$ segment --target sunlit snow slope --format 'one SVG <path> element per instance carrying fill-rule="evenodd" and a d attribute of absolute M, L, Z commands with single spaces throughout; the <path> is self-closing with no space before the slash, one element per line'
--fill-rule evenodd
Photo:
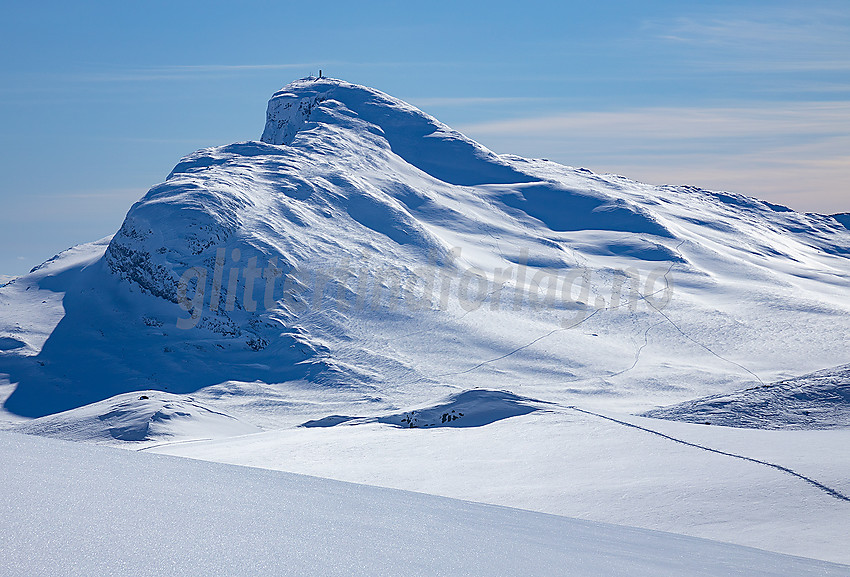
<path fill-rule="evenodd" d="M 670 534 L 604 524 L 290 474 L 97 448 L 0 432 L 0 485 L 12 496 L 1 503 L 0 572 L 5 575 L 190 575 L 325 575 L 329 576 L 422 575 L 542 575 L 658 577 L 703 576 L 791 577 L 847 575 L 848 567 Z"/>
<path fill-rule="evenodd" d="M 846 403 L 831 378 L 788 379 L 850 362 L 846 335 L 850 333 L 850 233 L 845 215 L 804 214 L 748 197 L 684 186 L 653 186 L 542 160 L 496 154 L 397 98 L 340 80 L 307 77 L 272 95 L 261 140 L 200 150 L 186 157 L 133 207 L 114 236 L 67 250 L 0 288 L 0 425 L 20 432 L 300 472 L 706 537 L 828 560 L 850 560 L 846 521 L 850 505 L 846 451 Z M 819 431 L 763 431 L 631 417 L 663 406 L 674 407 L 662 415 L 703 423 L 706 407 L 721 424 L 778 429 L 816 413 Z"/>
<path fill-rule="evenodd" d="M 413 107 L 375 90 L 338 80 L 309 78 L 290 84 L 271 98 L 263 140 L 200 150 L 182 160 L 167 178 L 131 208 L 120 230 L 110 239 L 71 249 L 0 289 L 0 370 L 14 389 L 4 406 L 13 413 L 31 418 L 74 408 L 132 391 L 155 389 L 198 397 L 249 416 L 255 425 L 275 426 L 338 414 L 376 415 L 476 387 L 493 387 L 548 401 L 579 402 L 637 410 L 766 382 L 848 361 L 844 336 L 850 328 L 850 231 L 831 217 L 800 213 L 746 197 L 685 187 L 657 187 L 543 161 L 495 154 Z"/>

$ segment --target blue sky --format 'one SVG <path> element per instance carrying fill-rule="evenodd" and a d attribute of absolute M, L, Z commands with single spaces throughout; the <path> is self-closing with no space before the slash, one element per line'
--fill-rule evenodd
<path fill-rule="evenodd" d="M 497 151 L 535 156 L 655 183 L 690 184 L 754 195 L 804 211 L 850 212 L 850 15 L 846 1 L 716 1 L 697 4 L 657 0 L 621 2 L 455 2 L 147 2 L 7 3 L 0 26 L 0 170 L 0 274 L 20 274 L 66 247 L 114 233 L 131 204 L 167 175 L 180 157 L 198 148 L 260 137 L 268 96 L 287 82 L 322 68 L 325 74 L 378 88 L 414 104 Z"/>

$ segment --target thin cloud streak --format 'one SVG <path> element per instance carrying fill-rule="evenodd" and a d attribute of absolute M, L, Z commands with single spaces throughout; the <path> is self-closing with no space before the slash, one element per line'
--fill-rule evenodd
<path fill-rule="evenodd" d="M 837 60 L 815 59 L 809 60 L 789 58 L 772 60 L 756 57 L 749 58 L 743 55 L 732 59 L 694 61 L 694 64 L 698 64 L 705 70 L 732 72 L 786 73 L 791 72 L 842 72 L 850 70 L 850 60 Z"/>
<path fill-rule="evenodd" d="M 223 78 L 234 74 L 256 72 L 278 69 L 315 68 L 315 65 L 263 65 L 261 66 L 232 66 L 174 67 L 130 70 L 111 72 L 91 72 L 57 75 L 61 79 L 69 82 L 98 83 L 146 82 L 157 81 L 172 81 Z"/>
<path fill-rule="evenodd" d="M 591 132 L 593 136 L 620 136 L 624 134 L 649 134 L 653 140 L 747 136 L 760 136 L 845 134 L 850 123 L 850 102 L 836 102 L 785 103 L 779 104 L 768 103 L 738 107 L 712 108 L 649 108 L 609 112 L 587 112 L 481 123 L 464 126 L 464 131 L 486 135 L 517 134 L 551 137 L 574 131 Z"/>
<path fill-rule="evenodd" d="M 124 199 L 128 197 L 139 198 L 144 195 L 147 189 L 135 188 L 112 189 L 104 191 L 72 192 L 50 193 L 34 194 L 39 198 L 70 199 Z"/>
<path fill-rule="evenodd" d="M 828 9 L 805 6 L 793 9 L 760 7 L 756 9 L 744 5 L 734 10 L 709 10 L 699 17 L 685 17 L 650 19 L 643 23 L 642 30 L 666 44 L 676 44 L 689 51 L 689 63 L 705 69 L 762 72 L 838 72 L 850 70 L 850 19 L 846 10 Z"/>
<path fill-rule="evenodd" d="M 537 97 L 420 97 L 408 97 L 403 99 L 415 105 L 423 107 L 428 106 L 434 107 L 449 106 L 468 106 L 494 104 L 506 104 L 524 102 L 539 102 L 553 100 L 555 98 Z"/>
<path fill-rule="evenodd" d="M 739 18 L 710 18 L 700 19 L 683 17 L 665 21 L 650 21 L 646 23 L 648 29 L 657 28 L 665 31 L 660 33 L 658 37 L 687 44 L 724 46 L 738 48 L 745 46 L 757 47 L 762 50 L 769 50 L 772 45 L 804 44 L 819 48 L 832 46 L 837 39 L 846 44 L 847 17 L 830 12 L 811 12 L 804 9 L 795 12 L 779 11 L 756 14 L 744 14 Z"/>
<path fill-rule="evenodd" d="M 850 125 L 850 102 L 765 104 L 761 105 L 723 108 L 652 108 L 613 112 L 590 112 L 483 123 L 460 127 L 463 132 L 496 151 L 548 158 L 573 166 L 585 166 L 597 172 L 617 173 L 642 181 L 660 184 L 687 184 L 748 194 L 788 205 L 798 210 L 829 213 L 850 211 L 850 196 L 847 185 L 850 180 L 850 136 L 845 128 Z"/>
<path fill-rule="evenodd" d="M 165 72 L 173 71 L 177 72 L 186 71 L 209 72 L 222 72 L 252 70 L 271 70 L 301 68 L 315 66 L 315 63 L 288 63 L 284 64 L 256 64 L 222 65 L 213 64 L 201 65 L 178 65 L 162 67 L 154 70 L 159 70 Z"/>
<path fill-rule="evenodd" d="M 232 75 L 280 70 L 302 70 L 306 73 L 317 73 L 320 68 L 363 68 L 453 66 L 463 65 L 458 62 L 445 63 L 437 62 L 355 62 L 333 61 L 316 61 L 312 62 L 247 64 L 195 64 L 137 68 L 103 71 L 89 71 L 49 75 L 50 78 L 73 82 L 96 83 L 190 80 L 228 77 Z"/>

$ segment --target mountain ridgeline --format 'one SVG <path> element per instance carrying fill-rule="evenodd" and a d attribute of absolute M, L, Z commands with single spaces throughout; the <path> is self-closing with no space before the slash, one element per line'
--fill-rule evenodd
<path fill-rule="evenodd" d="M 388 414 L 402 405 L 485 385 L 552 400 L 619 398 L 641 409 L 847 362 L 840 337 L 850 326 L 850 234 L 841 218 L 801 213 L 748 197 L 684 186 L 653 186 L 548 161 L 496 154 L 411 105 L 376 90 L 327 77 L 295 80 L 271 97 L 261 140 L 202 149 L 180 160 L 166 179 L 133 205 L 114 237 L 71 249 L 0 289 L 0 303 L 14 311 L 0 320 L 0 369 L 16 387 L 4 406 L 19 415 L 39 417 L 135 391 L 202 392 L 222 402 L 238 397 L 245 406 L 284 409 L 293 390 L 365 403 L 373 414 Z M 793 326 L 807 326 L 819 336 L 802 342 Z"/>

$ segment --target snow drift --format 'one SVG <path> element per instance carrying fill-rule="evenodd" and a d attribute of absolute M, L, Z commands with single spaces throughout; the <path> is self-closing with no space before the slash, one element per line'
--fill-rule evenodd
<path fill-rule="evenodd" d="M 120 395 L 82 407 L 28 421 L 12 428 L 15 432 L 100 444 L 120 444 L 124 442 L 132 442 L 137 445 L 149 445 L 153 442 L 171 442 L 202 439 L 212 439 L 260 432 L 259 428 L 240 421 L 235 417 L 212 409 L 197 402 L 190 397 L 170 394 L 157 391 L 142 391 Z"/>
<path fill-rule="evenodd" d="M 665 419 L 724 426 L 772 429 L 825 429 L 850 427 L 850 364 L 773 383 L 720 395 L 715 395 L 645 412 L 644 416 Z"/>

